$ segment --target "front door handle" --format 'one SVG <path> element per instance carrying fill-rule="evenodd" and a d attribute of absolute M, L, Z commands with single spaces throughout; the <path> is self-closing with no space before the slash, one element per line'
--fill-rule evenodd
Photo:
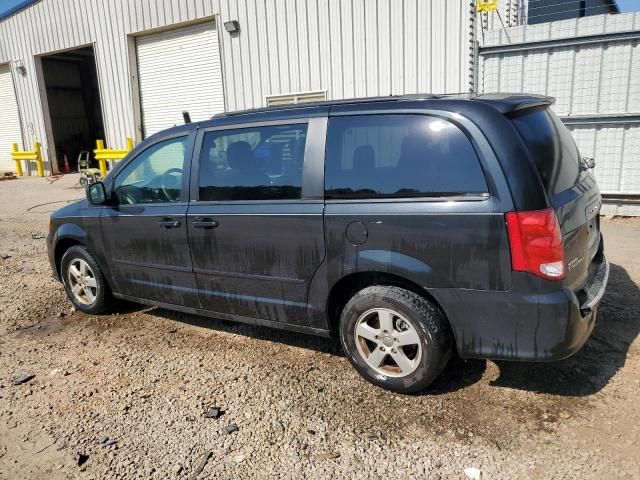
<path fill-rule="evenodd" d="M 212 229 L 216 227 L 220 224 L 218 222 L 211 218 L 205 217 L 195 217 L 193 220 L 192 224 L 194 228 Z"/>
<path fill-rule="evenodd" d="M 169 217 L 166 217 L 159 221 L 158 220 L 158 224 L 163 227 L 167 229 L 175 228 L 180 227 L 181 223 L 179 220 L 176 220 Z"/>

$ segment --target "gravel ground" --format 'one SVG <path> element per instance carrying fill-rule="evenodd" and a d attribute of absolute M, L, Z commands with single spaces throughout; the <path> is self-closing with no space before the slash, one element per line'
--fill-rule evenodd
<path fill-rule="evenodd" d="M 380 390 L 361 379 L 343 356 L 336 341 L 191 316 L 154 308 L 123 305 L 112 315 L 89 316 L 73 311 L 59 284 L 51 279 L 44 240 L 49 212 L 84 194 L 73 186 L 78 176 L 68 175 L 51 185 L 44 179 L 27 178 L 0 183 L 0 478 L 94 478 L 393 478 L 466 479 L 480 471 L 482 478 L 640 478 L 640 403 L 640 362 L 638 334 L 640 327 L 640 259 L 637 254 L 640 219 L 608 219 L 602 223 L 613 271 L 594 334 L 583 349 L 571 359 L 552 364 L 537 364 L 454 360 L 431 390 L 416 396 L 404 396 Z M 13 386 L 11 379 L 22 372 L 36 375 L 24 385 Z M 210 406 L 220 406 L 224 413 L 216 419 L 203 416 Z M 226 427 L 235 424 L 239 431 L 227 434 Z"/>

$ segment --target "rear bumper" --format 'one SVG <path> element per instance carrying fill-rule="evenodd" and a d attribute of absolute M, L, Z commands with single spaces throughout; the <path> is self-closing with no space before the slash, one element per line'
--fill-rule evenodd
<path fill-rule="evenodd" d="M 587 282 L 581 291 L 574 292 L 567 288 L 544 292 L 538 278 L 528 274 L 514 274 L 513 288 L 507 292 L 496 292 L 444 289 L 433 290 L 433 295 L 441 304 L 453 327 L 459 354 L 464 358 L 481 358 L 526 361 L 555 361 L 571 356 L 583 346 L 594 328 L 599 303 L 605 291 L 609 273 L 609 263 L 603 253 L 598 254 Z"/>

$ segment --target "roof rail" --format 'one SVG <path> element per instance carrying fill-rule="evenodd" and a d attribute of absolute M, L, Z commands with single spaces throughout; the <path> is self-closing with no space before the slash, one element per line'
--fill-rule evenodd
<path fill-rule="evenodd" d="M 248 109 L 221 113 L 211 116 L 212 119 L 245 114 L 269 111 L 269 112 L 309 107 L 317 107 L 339 105 L 358 103 L 371 103 L 397 101 L 421 100 L 454 97 L 468 97 L 473 94 L 466 92 L 459 93 L 439 94 L 428 93 L 396 95 L 372 97 L 365 97 L 342 99 L 317 101 L 286 105 L 281 105 Z"/>
<path fill-rule="evenodd" d="M 345 105 L 357 103 L 372 103 L 401 101 L 463 99 L 479 101 L 490 105 L 502 113 L 505 114 L 528 108 L 545 105 L 552 105 L 556 99 L 550 96 L 506 93 L 499 93 L 479 94 L 475 92 L 462 92 L 460 93 L 438 94 L 427 93 L 355 98 L 309 102 L 287 105 L 281 105 L 226 112 L 214 115 L 212 119 L 231 117 L 239 115 L 267 112 L 275 112 L 317 107 L 329 107 L 339 105 Z"/>

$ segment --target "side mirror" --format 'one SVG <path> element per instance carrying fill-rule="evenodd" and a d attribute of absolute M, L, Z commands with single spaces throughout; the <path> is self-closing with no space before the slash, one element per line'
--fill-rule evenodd
<path fill-rule="evenodd" d="M 98 206 L 101 205 L 105 205 L 107 201 L 106 190 L 104 184 L 99 181 L 89 185 L 86 189 L 86 196 L 89 204 Z"/>

